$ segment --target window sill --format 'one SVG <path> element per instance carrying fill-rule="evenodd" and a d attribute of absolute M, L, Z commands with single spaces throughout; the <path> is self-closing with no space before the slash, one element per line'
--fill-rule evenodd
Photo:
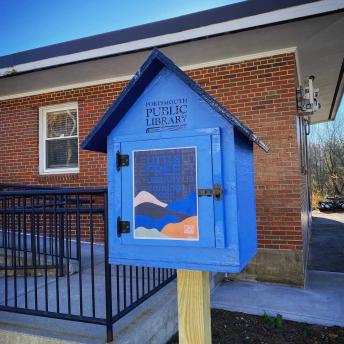
<path fill-rule="evenodd" d="M 43 171 L 40 171 L 39 174 L 41 176 L 60 175 L 63 174 L 76 174 L 80 172 L 80 169 L 78 168 L 75 168 L 71 169 L 55 169 Z"/>

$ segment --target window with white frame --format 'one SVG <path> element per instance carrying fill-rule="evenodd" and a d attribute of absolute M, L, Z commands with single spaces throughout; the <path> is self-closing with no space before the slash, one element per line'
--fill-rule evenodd
<path fill-rule="evenodd" d="M 79 171 L 79 161 L 78 118 L 78 110 L 77 103 L 64 104 L 44 107 L 40 108 L 40 119 L 39 123 L 40 127 L 40 173 L 43 174 L 70 173 Z"/>

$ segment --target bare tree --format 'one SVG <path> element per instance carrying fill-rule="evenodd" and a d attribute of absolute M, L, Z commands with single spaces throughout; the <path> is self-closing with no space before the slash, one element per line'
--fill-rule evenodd
<path fill-rule="evenodd" d="M 313 190 L 323 195 L 327 194 L 336 195 L 344 195 L 344 126 L 342 121 L 334 121 L 312 127 L 312 131 L 310 143 L 310 161 L 311 177 Z"/>

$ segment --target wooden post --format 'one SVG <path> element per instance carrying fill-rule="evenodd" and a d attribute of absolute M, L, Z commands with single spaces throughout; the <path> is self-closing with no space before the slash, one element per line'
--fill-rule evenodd
<path fill-rule="evenodd" d="M 211 327 L 210 304 L 210 289 L 209 272 L 182 270 L 178 270 L 177 273 L 178 299 L 178 313 L 179 343 L 182 344 L 211 344 Z"/>

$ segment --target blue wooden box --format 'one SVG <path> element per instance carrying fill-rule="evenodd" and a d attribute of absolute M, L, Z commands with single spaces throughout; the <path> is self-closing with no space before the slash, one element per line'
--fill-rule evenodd
<path fill-rule="evenodd" d="M 268 147 L 248 128 L 224 108 L 159 51 L 155 49 L 122 93 L 81 145 L 85 149 L 107 153 L 108 159 L 109 230 L 109 258 L 111 263 L 158 267 L 228 272 L 240 272 L 256 254 L 257 246 L 254 177 L 253 142 L 267 151 Z"/>

